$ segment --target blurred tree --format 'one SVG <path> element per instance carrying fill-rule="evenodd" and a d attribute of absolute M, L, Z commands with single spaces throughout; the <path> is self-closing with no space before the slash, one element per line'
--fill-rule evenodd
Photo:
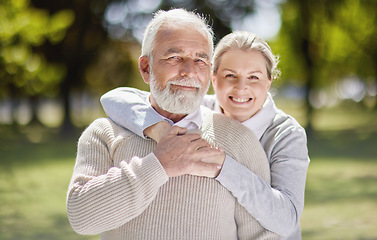
<path fill-rule="evenodd" d="M 46 42 L 53 44 L 60 42 L 63 38 L 66 30 L 72 23 L 74 19 L 73 13 L 68 10 L 60 10 L 49 16 L 47 11 L 30 7 L 28 0 L 16 0 L 12 1 L 0 0 L 0 7 L 0 92 L 0 97 L 8 96 L 13 101 L 13 105 L 17 105 L 17 99 L 20 97 L 28 97 L 32 102 L 32 122 L 39 122 L 37 118 L 36 109 L 37 102 L 40 95 L 53 95 L 57 93 L 59 84 L 63 78 L 66 70 L 64 65 L 48 62 L 43 53 L 39 52 L 38 48 Z M 13 124 L 16 124 L 14 112 L 12 114 Z M 12 106 L 13 112 L 16 106 Z"/>
<path fill-rule="evenodd" d="M 366 79 L 370 77 L 376 80 L 376 63 L 375 59 L 377 28 L 375 22 L 377 14 L 376 10 L 377 1 L 349 0 L 335 0 L 331 1 L 321 0 L 314 1 L 308 0 L 288 0 L 282 4 L 282 27 L 277 42 L 273 46 L 281 56 L 282 79 L 298 79 L 298 83 L 304 85 L 306 90 L 307 128 L 309 135 L 312 129 L 313 106 L 310 102 L 311 96 L 317 89 L 330 86 L 340 79 L 354 74 Z"/>
<path fill-rule="evenodd" d="M 60 93 L 64 106 L 64 118 L 62 132 L 68 132 L 73 126 L 71 120 L 71 95 L 74 90 L 82 91 L 86 87 L 101 94 L 111 88 L 121 85 L 131 85 L 137 74 L 135 60 L 135 49 L 139 50 L 137 39 L 133 34 L 137 28 L 140 32 L 141 19 L 145 23 L 150 20 L 152 13 L 159 8 L 166 9 L 173 7 L 185 7 L 190 10 L 194 10 L 205 15 L 213 16 L 213 25 L 219 39 L 230 31 L 230 14 L 239 17 L 248 12 L 252 11 L 253 1 L 216 1 L 212 0 L 202 1 L 169 0 L 161 1 L 145 1 L 130 0 L 126 1 L 106 0 L 58 0 L 54 1 L 44 0 L 16 0 L 12 1 L 0 0 L 0 7 L 0 58 L 1 96 L 8 96 L 15 102 L 21 97 L 29 97 L 31 102 L 33 119 L 37 121 L 38 98 L 43 95 L 54 96 Z M 121 25 L 131 27 L 125 28 L 124 34 L 108 39 L 106 35 L 120 25 L 104 22 L 105 12 L 111 4 L 120 4 L 130 10 Z"/>
<path fill-rule="evenodd" d="M 60 95 L 63 101 L 64 109 L 64 118 L 61 133 L 68 133 L 72 131 L 74 127 L 71 118 L 71 94 L 74 89 L 82 90 L 84 86 L 84 74 L 87 67 L 94 58 L 98 49 L 106 38 L 106 33 L 102 27 L 102 18 L 104 9 L 106 5 L 107 1 L 97 0 L 57 0 L 53 1 L 45 0 L 31 0 L 33 5 L 38 8 L 46 9 L 49 13 L 54 14 L 62 9 L 70 9 L 75 14 L 75 20 L 69 29 L 67 30 L 65 38 L 57 44 L 51 44 L 47 42 L 39 48 L 45 54 L 47 59 L 51 62 L 59 63 L 65 66 L 67 70 L 64 80 L 60 83 Z"/>
<path fill-rule="evenodd" d="M 145 27 L 152 17 L 152 13 L 159 9 L 166 10 L 173 8 L 184 8 L 188 10 L 194 11 L 206 17 L 210 20 L 209 24 L 212 26 L 216 36 L 216 41 L 218 40 L 231 31 L 231 26 L 232 22 L 241 19 L 254 11 L 255 4 L 254 0 L 183 0 L 111 0 L 108 5 L 105 14 L 105 26 L 111 37 L 116 39 L 135 38 L 141 40 Z"/>
<path fill-rule="evenodd" d="M 140 79 L 137 68 L 137 59 L 140 53 L 140 40 L 136 35 L 144 31 L 146 25 L 152 17 L 152 13 L 158 9 L 169 9 L 173 7 L 183 7 L 189 10 L 194 10 L 210 18 L 218 39 L 231 31 L 230 23 L 232 17 L 239 18 L 253 11 L 253 1 L 231 0 L 218 1 L 212 0 L 201 1 L 177 0 L 165 0 L 161 1 L 149 0 L 58 0 L 54 1 L 44 0 L 31 0 L 35 7 L 46 9 L 52 14 L 64 9 L 71 9 L 75 16 L 75 22 L 68 30 L 64 39 L 57 44 L 51 44 L 47 42 L 41 46 L 40 50 L 46 54 L 46 58 L 51 62 L 59 63 L 65 66 L 67 73 L 60 87 L 61 94 L 64 104 L 64 113 L 63 132 L 69 132 L 73 126 L 71 120 L 71 95 L 73 90 L 81 91 L 85 88 L 99 95 L 112 88 L 123 85 L 139 87 L 142 81 L 135 81 Z"/>

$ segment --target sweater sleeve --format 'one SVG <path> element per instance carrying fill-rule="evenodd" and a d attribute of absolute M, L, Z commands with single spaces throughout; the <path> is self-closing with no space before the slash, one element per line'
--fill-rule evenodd
<path fill-rule="evenodd" d="M 162 167 L 158 160 L 153 153 L 141 158 L 135 156 L 131 159 L 126 159 L 121 162 L 119 167 L 114 167 L 112 156 L 115 147 L 120 138 L 115 138 L 114 130 L 117 126 L 113 124 L 107 119 L 99 119 L 94 122 L 84 131 L 79 140 L 76 161 L 72 177 L 67 196 L 67 209 L 68 217 L 72 227 L 77 233 L 84 234 L 98 234 L 118 227 L 138 216 L 148 207 L 155 197 L 160 187 L 168 181 L 168 177 Z"/>
<path fill-rule="evenodd" d="M 146 101 L 150 93 L 133 88 L 125 87 L 121 87 L 110 91 L 106 93 L 102 96 L 100 100 L 105 112 L 114 122 L 123 127 L 127 129 L 141 137 L 145 138 L 143 132 L 146 128 L 164 120 Z"/>
<path fill-rule="evenodd" d="M 261 206 L 260 211 L 266 214 L 258 216 L 261 222 L 264 222 L 265 227 L 281 233 L 282 236 L 290 235 L 299 225 L 300 220 L 304 207 L 304 200 L 306 177 L 308 166 L 310 162 L 307 147 L 307 140 L 305 130 L 301 127 L 297 125 L 287 124 L 282 125 L 265 134 L 268 135 L 274 132 L 269 138 L 264 140 L 270 143 L 264 143 L 271 165 L 271 185 L 272 189 L 267 189 L 261 193 L 268 197 L 266 202 Z"/>

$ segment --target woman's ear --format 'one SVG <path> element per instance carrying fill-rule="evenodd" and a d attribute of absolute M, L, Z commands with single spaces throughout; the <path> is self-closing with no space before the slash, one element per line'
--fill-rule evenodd
<path fill-rule="evenodd" d="M 213 73 L 211 73 L 211 78 L 212 86 L 215 87 L 216 85 L 215 86 L 216 82 L 216 79 Z"/>
<path fill-rule="evenodd" d="M 267 91 L 269 91 L 273 80 L 271 79 L 273 78 L 269 79 L 268 80 Z"/>
<path fill-rule="evenodd" d="M 144 81 L 144 83 L 145 81 L 148 85 L 150 81 L 150 62 L 149 57 L 145 56 L 141 56 L 139 59 L 139 70 Z"/>

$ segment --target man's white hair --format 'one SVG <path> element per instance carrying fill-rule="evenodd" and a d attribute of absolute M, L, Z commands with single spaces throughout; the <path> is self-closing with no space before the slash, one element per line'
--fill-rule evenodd
<path fill-rule="evenodd" d="M 142 46 L 141 55 L 152 58 L 154 49 L 155 39 L 157 33 L 162 25 L 171 25 L 177 27 L 177 26 L 181 27 L 185 29 L 192 29 L 196 30 L 203 35 L 203 36 L 208 42 L 210 49 L 210 57 L 212 57 L 213 49 L 213 32 L 211 27 L 207 23 L 205 18 L 196 13 L 192 12 L 182 9 L 171 9 L 173 10 L 166 11 L 160 10 L 155 13 L 153 18 L 148 25 L 145 30 L 144 35 Z"/>

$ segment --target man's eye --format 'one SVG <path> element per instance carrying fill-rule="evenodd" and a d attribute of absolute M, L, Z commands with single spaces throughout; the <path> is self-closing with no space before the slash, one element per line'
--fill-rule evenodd
<path fill-rule="evenodd" d="M 235 78 L 235 75 L 233 74 L 227 74 L 226 73 L 225 78 Z"/>
<path fill-rule="evenodd" d="M 194 60 L 195 64 L 199 65 L 200 66 L 204 66 L 202 67 L 207 66 L 207 62 L 205 60 L 201 59 L 198 59 Z"/>

